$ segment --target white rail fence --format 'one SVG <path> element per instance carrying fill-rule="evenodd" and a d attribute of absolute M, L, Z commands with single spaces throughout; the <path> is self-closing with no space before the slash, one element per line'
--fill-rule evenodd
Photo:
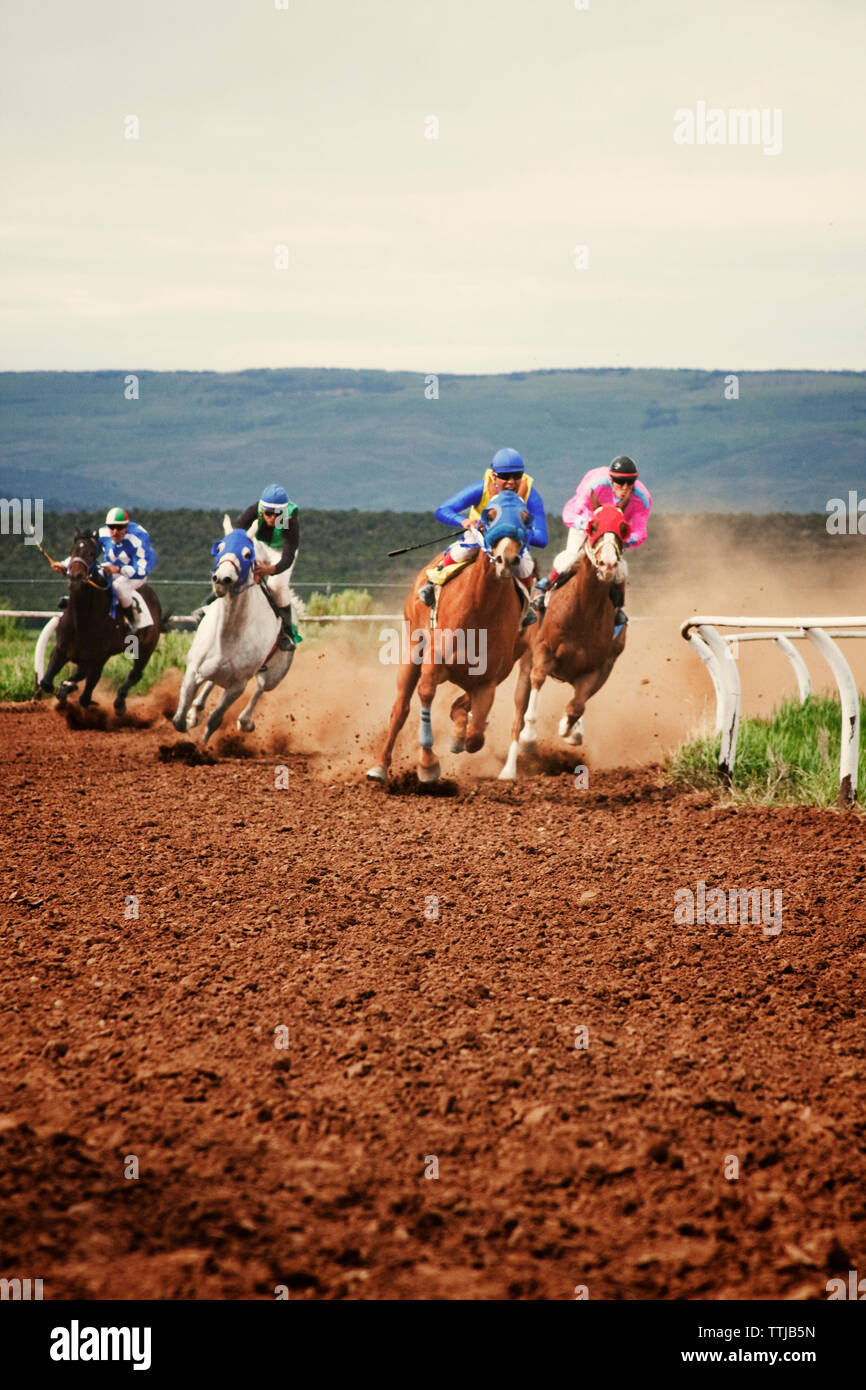
<path fill-rule="evenodd" d="M 842 712 L 839 805 L 850 805 L 856 799 L 860 727 L 859 702 L 856 682 L 846 659 L 834 639 L 866 638 L 866 617 L 822 617 L 789 619 L 698 616 L 681 623 L 681 633 L 708 668 L 716 694 L 716 732 L 721 734 L 718 768 L 720 780 L 730 785 L 734 768 L 741 704 L 741 683 L 735 655 L 738 642 L 773 640 L 790 661 L 796 676 L 801 704 L 809 697 L 812 688 L 808 668 L 793 642 L 807 638 L 827 661 L 837 684 Z M 718 628 L 732 628 L 738 631 L 721 634 Z"/>
<path fill-rule="evenodd" d="M 375 613 L 377 614 L 314 616 L 305 615 L 297 620 L 301 624 L 320 622 L 373 622 L 383 620 L 402 620 L 404 614 Z M 62 616 L 57 610 L 12 610 L 0 609 L 0 618 L 43 618 L 48 619 Z M 169 620 L 169 625 L 197 625 L 198 619 L 191 615 L 172 615 Z"/>

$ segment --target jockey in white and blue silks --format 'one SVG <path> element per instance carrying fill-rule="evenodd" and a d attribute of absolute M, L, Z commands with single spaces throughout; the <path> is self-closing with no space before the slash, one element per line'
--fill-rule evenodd
<path fill-rule="evenodd" d="M 548 542 L 544 505 L 531 477 L 525 473 L 523 459 L 513 448 L 503 448 L 497 452 L 481 480 L 468 486 L 436 508 L 435 517 L 443 524 L 466 528 L 463 537 L 451 545 L 438 566 L 428 571 L 428 582 L 419 591 L 419 597 L 430 607 L 435 599 L 434 585 L 443 581 L 450 565 L 467 559 L 484 544 L 482 514 L 493 497 L 504 491 L 514 492 L 524 501 L 529 517 L 527 536 L 518 561 L 517 575 L 527 589 L 531 589 L 534 562 L 529 550 L 530 545 L 545 547 Z M 536 620 L 532 613 L 524 622 L 524 626 Z M 467 519 L 459 514 L 466 508 L 470 509 Z"/>
<path fill-rule="evenodd" d="M 105 524 L 97 531 L 101 549 L 95 564 L 110 580 L 113 592 L 131 629 L 139 630 L 152 625 L 152 618 L 146 604 L 136 598 L 135 591 L 143 585 L 156 563 L 157 556 L 147 531 L 137 523 L 130 521 L 128 514 L 123 508 L 110 508 L 107 514 Z M 62 562 L 56 562 L 52 567 L 60 573 L 68 569 L 69 557 Z"/>

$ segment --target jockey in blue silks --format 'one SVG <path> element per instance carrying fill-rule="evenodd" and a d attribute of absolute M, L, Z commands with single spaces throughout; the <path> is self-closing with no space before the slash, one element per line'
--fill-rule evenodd
<path fill-rule="evenodd" d="M 123 508 L 109 508 L 105 523 L 98 532 L 101 550 L 96 562 L 99 569 L 110 578 L 113 593 L 119 603 L 130 631 L 140 630 L 152 625 L 152 617 L 145 603 L 136 597 L 136 592 L 145 582 L 156 563 L 157 556 L 147 531 L 137 523 L 130 521 L 128 514 Z M 69 563 L 68 558 L 62 562 L 55 562 L 52 567 L 59 572 L 66 572 Z"/>
<path fill-rule="evenodd" d="M 535 565 L 528 546 L 546 547 L 548 539 L 543 501 L 533 484 L 533 479 L 525 473 L 523 458 L 513 448 L 503 448 L 497 452 L 481 480 L 468 486 L 439 506 L 435 513 L 437 521 L 457 527 L 465 526 L 464 536 L 449 547 L 439 565 L 428 570 L 428 582 L 419 591 L 419 596 L 426 605 L 432 606 L 435 600 L 435 585 L 444 581 L 448 567 L 473 555 L 484 542 L 484 523 L 481 519 L 484 510 L 496 495 L 504 491 L 514 492 L 524 501 L 529 517 L 528 531 L 518 562 L 517 575 L 527 590 L 531 590 Z M 537 619 L 531 609 L 521 624 L 526 627 Z M 468 518 L 459 515 L 465 508 L 470 508 Z"/>

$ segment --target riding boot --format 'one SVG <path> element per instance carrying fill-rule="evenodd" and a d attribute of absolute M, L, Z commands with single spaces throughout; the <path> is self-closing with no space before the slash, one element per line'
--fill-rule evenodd
<path fill-rule="evenodd" d="M 292 618 L 292 605 L 290 604 L 278 608 L 278 612 L 281 622 L 281 629 L 278 639 L 277 646 L 279 650 L 287 652 L 294 651 L 296 647 Z"/>
<path fill-rule="evenodd" d="M 613 584 L 610 589 L 609 595 L 615 609 L 614 622 L 617 631 L 628 623 L 628 618 L 623 607 L 625 595 L 625 586 L 622 584 Z"/>
<path fill-rule="evenodd" d="M 418 597 L 427 607 L 432 608 L 435 600 L 435 590 L 433 582 L 428 580 L 422 588 L 418 592 Z"/>

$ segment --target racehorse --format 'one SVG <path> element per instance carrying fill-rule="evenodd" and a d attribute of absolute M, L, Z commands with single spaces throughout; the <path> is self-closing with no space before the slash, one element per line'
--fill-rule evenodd
<path fill-rule="evenodd" d="M 58 619 L 53 620 L 55 645 L 44 672 L 40 675 L 38 657 L 36 695 L 53 694 L 53 679 L 67 662 L 75 663 L 75 671 L 58 688 L 58 698 L 63 702 L 83 678 L 85 684 L 78 703 L 86 709 L 92 702 L 92 695 L 106 661 L 112 655 L 123 653 L 133 658 L 129 676 L 119 687 L 114 702 L 115 713 L 125 712 L 127 693 L 140 679 L 166 625 L 167 619 L 152 588 L 145 584 L 137 590 L 137 597 L 147 605 L 153 622 L 139 631 L 126 631 L 120 608 L 112 596 L 110 584 L 98 568 L 101 546 L 97 532 L 76 530 L 70 551 L 67 578 L 69 591 L 68 604 Z"/>
<path fill-rule="evenodd" d="M 238 730 L 249 732 L 255 728 L 252 713 L 262 694 L 278 685 L 291 667 L 294 651 L 279 651 L 277 644 L 282 624 L 253 574 L 257 543 L 245 530 L 233 528 L 227 515 L 224 519 L 224 538 L 212 546 L 213 564 L 211 582 L 217 601 L 207 606 L 188 653 L 186 669 L 173 722 L 178 731 L 194 728 L 214 684 L 224 689 L 223 696 L 208 717 L 203 741 L 205 745 L 221 723 L 228 708 L 239 698 L 251 676 L 256 675 L 256 689 L 237 721 Z M 296 596 L 291 593 L 292 608 L 300 607 Z"/>
<path fill-rule="evenodd" d="M 417 685 L 421 705 L 417 773 L 420 782 L 438 781 L 441 769 L 435 755 L 430 711 L 438 685 L 447 680 L 466 692 L 454 701 L 450 712 L 454 730 L 451 752 L 476 752 L 483 746 L 486 725 L 497 687 L 528 647 L 520 623 L 524 605 L 515 587 L 515 574 L 527 532 L 529 515 L 522 500 L 512 492 L 498 494 L 483 514 L 484 542 L 469 565 L 440 588 L 436 609 L 430 611 L 416 593 L 427 578 L 426 566 L 417 576 L 404 606 L 404 639 L 412 632 L 412 642 L 403 641 L 397 697 L 391 711 L 388 735 L 378 764 L 368 770 L 367 779 L 381 783 L 387 781 L 394 745 L 409 712 L 411 699 Z"/>
<path fill-rule="evenodd" d="M 614 607 L 609 596 L 612 583 L 624 583 L 628 571 L 621 552 L 631 530 L 620 509 L 612 504 L 600 504 L 594 491 L 589 495 L 594 511 L 587 528 L 584 549 L 573 573 L 551 592 L 540 629 L 534 642 L 529 680 L 519 680 L 515 696 L 515 715 L 507 760 L 498 777 L 506 781 L 516 778 L 519 746 L 535 746 L 537 711 L 540 692 L 548 675 L 573 686 L 574 692 L 557 731 L 566 742 L 577 745 L 583 741 L 582 717 L 587 700 L 604 685 L 625 645 L 625 626 L 615 636 Z"/>

